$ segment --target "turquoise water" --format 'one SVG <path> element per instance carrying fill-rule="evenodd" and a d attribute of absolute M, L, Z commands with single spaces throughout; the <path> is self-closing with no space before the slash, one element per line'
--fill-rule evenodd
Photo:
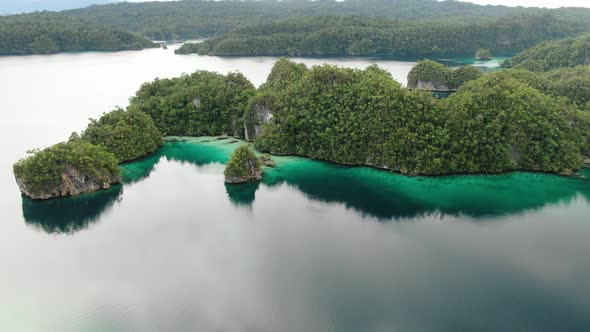
<path fill-rule="evenodd" d="M 66 314 L 55 323 L 62 328 L 74 320 L 77 325 L 71 331 L 160 331 L 168 323 L 177 331 L 188 331 L 194 328 L 240 331 L 245 326 L 253 330 L 316 331 L 402 331 L 513 330 L 551 331 L 565 327 L 574 332 L 590 328 L 587 278 L 590 274 L 589 245 L 590 180 L 580 177 L 564 177 L 535 173 L 516 173 L 486 176 L 410 177 L 365 167 L 350 167 L 295 157 L 274 157 L 276 168 L 265 168 L 263 182 L 227 186 L 223 180 L 223 166 L 234 149 L 244 143 L 207 137 L 174 139 L 149 157 L 123 165 L 124 185 L 89 195 L 39 202 L 22 198 L 22 212 L 27 225 L 78 251 L 75 275 L 105 293 L 71 312 L 80 299 L 66 291 Z M 131 287 L 133 296 L 120 296 Z"/>
<path fill-rule="evenodd" d="M 498 218 L 509 215 L 530 212 L 552 205 L 567 204 L 578 199 L 590 202 L 590 181 L 584 177 L 590 176 L 589 170 L 582 170 L 579 177 L 563 177 L 539 173 L 516 172 L 498 175 L 462 175 L 438 177 L 410 177 L 368 167 L 351 167 L 297 157 L 272 156 L 278 167 L 264 169 L 263 182 L 244 185 L 224 185 L 229 199 L 236 204 L 247 206 L 253 204 L 260 186 L 271 188 L 285 184 L 298 190 L 309 199 L 330 203 L 338 203 L 363 216 L 371 217 L 381 221 L 409 220 L 431 216 L 442 220 L 446 217 Z M 28 223 L 40 225 L 44 231 L 70 233 L 84 228 L 117 201 L 122 199 L 123 187 L 115 186 L 109 190 L 71 198 L 38 202 L 23 197 L 23 214 Z M 214 137 L 182 138 L 174 142 L 168 142 L 153 155 L 122 166 L 124 186 L 147 179 L 161 160 L 190 164 L 199 166 L 225 163 L 235 148 L 246 142 L 229 143 L 232 140 L 218 140 Z"/>

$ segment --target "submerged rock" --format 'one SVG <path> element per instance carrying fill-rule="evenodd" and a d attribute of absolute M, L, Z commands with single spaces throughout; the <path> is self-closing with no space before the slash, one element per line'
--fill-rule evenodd
<path fill-rule="evenodd" d="M 261 165 L 263 166 L 272 167 L 276 167 L 276 163 L 272 159 L 270 155 L 266 154 L 261 156 L 258 159 Z"/>
<path fill-rule="evenodd" d="M 33 199 L 39 199 L 43 200 L 60 197 L 71 196 L 97 191 L 103 189 L 109 189 L 112 184 L 120 183 L 123 180 L 119 174 L 104 174 L 104 178 L 101 182 L 81 172 L 77 169 L 71 166 L 66 166 L 63 173 L 61 175 L 61 182 L 57 185 L 45 188 L 41 191 L 31 191 L 20 177 L 16 176 L 16 181 L 22 193 L 27 196 Z"/>

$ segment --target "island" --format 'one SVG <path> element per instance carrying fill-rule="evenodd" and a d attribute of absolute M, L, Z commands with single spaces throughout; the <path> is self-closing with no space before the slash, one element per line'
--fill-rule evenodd
<path fill-rule="evenodd" d="M 484 49 L 480 49 L 476 52 L 475 57 L 475 59 L 479 61 L 488 61 L 492 60 L 492 55 L 490 51 L 491 50 Z"/>
<path fill-rule="evenodd" d="M 519 53 L 502 65 L 507 68 L 520 68 L 535 71 L 547 71 L 560 68 L 581 66 L 590 64 L 590 52 L 588 51 L 590 46 L 590 34 L 584 34 L 574 37 L 570 37 L 558 40 L 545 42 Z"/>
<path fill-rule="evenodd" d="M 535 72 L 524 69 L 506 69 L 485 75 L 475 67 L 450 68 L 427 60 L 419 63 L 409 76 L 410 87 L 406 88 L 394 80 L 391 74 L 375 65 L 362 69 L 343 68 L 331 65 L 309 67 L 281 57 L 274 65 L 265 83 L 257 88 L 240 72 L 222 74 L 199 70 L 192 74 L 170 79 L 159 79 L 143 84 L 126 109 L 116 109 L 91 122 L 81 135 L 73 134 L 69 141 L 36 153 L 14 165 L 14 173 L 23 194 L 33 198 L 49 198 L 76 194 L 106 188 L 120 179 L 115 165 L 151 154 L 161 145 L 163 136 L 205 136 L 246 138 L 259 153 L 299 156 L 341 164 L 373 167 L 409 175 L 492 174 L 514 171 L 530 171 L 572 175 L 590 160 L 590 66 L 567 67 L 545 72 Z M 225 171 L 227 183 L 241 183 L 260 179 L 262 166 L 272 164 L 272 160 L 258 159 L 250 146 L 237 149 Z M 447 98 L 438 99 L 428 90 L 441 87 L 457 90 Z M 72 179 L 84 179 L 85 186 L 71 186 Z"/>
<path fill-rule="evenodd" d="M 503 17 L 470 22 L 458 21 L 405 21 L 383 18 L 338 15 L 289 18 L 275 22 L 258 23 L 241 27 L 198 43 L 187 43 L 177 50 L 177 54 L 197 53 L 202 55 L 235 56 L 287 55 L 291 56 L 312 55 L 338 55 L 361 56 L 390 55 L 427 55 L 453 53 L 473 54 L 477 51 L 477 60 L 491 60 L 491 52 L 514 52 L 523 50 L 545 40 L 564 37 L 590 30 L 590 25 L 586 22 L 575 23 L 569 19 L 552 16 L 531 14 L 517 17 Z M 544 30 L 548 25 L 557 27 L 553 34 L 549 34 Z"/>
<path fill-rule="evenodd" d="M 67 142 L 59 143 L 45 149 L 32 151 L 30 156 L 17 162 L 13 168 L 16 180 L 22 193 L 33 199 L 47 199 L 66 196 L 71 196 L 110 188 L 112 184 L 121 182 L 121 175 L 118 164 L 136 159 L 151 153 L 162 144 L 162 135 L 155 125 L 151 117 L 144 113 L 131 110 L 117 109 L 109 113 L 105 113 L 98 121 L 92 119 L 86 130 L 80 135 L 74 132 Z"/>
<path fill-rule="evenodd" d="M 462 2 L 427 0 L 381 0 L 347 1 L 324 0 L 320 1 L 176 1 L 122 2 L 57 12 L 44 11 L 26 14 L 0 16 L 0 54 L 8 55 L 86 51 L 104 51 L 133 50 L 158 46 L 149 40 L 167 41 L 211 38 L 198 46 L 190 45 L 179 50 L 178 54 L 195 53 L 217 55 L 326 55 L 330 54 L 367 56 L 379 54 L 420 55 L 453 52 L 472 54 L 482 47 L 493 52 L 504 51 L 516 52 L 545 41 L 571 36 L 590 31 L 590 9 L 559 9 L 515 8 L 496 6 L 480 6 Z"/>
<path fill-rule="evenodd" d="M 255 153 L 248 145 L 244 145 L 237 148 L 232 154 L 224 169 L 225 182 L 231 184 L 239 184 L 251 181 L 258 181 L 262 179 L 262 174 L 261 165 Z"/>
<path fill-rule="evenodd" d="M 35 199 L 46 199 L 91 192 L 101 189 L 108 189 L 112 184 L 121 182 L 121 176 L 117 160 L 114 155 L 103 148 L 80 140 L 74 140 L 64 143 L 60 143 L 43 150 L 33 151 L 31 156 L 14 164 L 14 173 L 21 192 L 28 197 Z"/>
<path fill-rule="evenodd" d="M 57 13 L 35 13 L 11 16 L 0 16 L 0 55 L 50 54 L 62 52 L 101 51 L 140 50 L 147 48 L 156 48 L 160 46 L 154 43 L 142 35 L 122 29 L 105 26 L 82 19 L 72 18 L 66 15 Z"/>

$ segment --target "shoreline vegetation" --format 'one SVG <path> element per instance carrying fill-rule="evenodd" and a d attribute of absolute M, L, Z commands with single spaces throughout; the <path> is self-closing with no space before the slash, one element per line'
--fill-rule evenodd
<path fill-rule="evenodd" d="M 222 55 L 317 55 L 438 54 L 450 52 L 473 53 L 480 49 L 487 49 L 493 52 L 515 52 L 543 42 L 590 31 L 590 10 L 577 8 L 548 9 L 474 5 L 469 3 L 441 2 L 434 0 L 395 0 L 303 1 L 246 0 L 242 1 L 182 1 L 108 4 L 57 12 L 44 11 L 25 14 L 0 16 L 0 54 L 8 55 L 31 54 L 47 54 L 63 52 L 136 50 L 159 46 L 153 40 L 190 40 L 211 38 L 195 47 L 189 44 L 177 52 Z"/>
<path fill-rule="evenodd" d="M 429 55 L 449 53 L 470 53 L 483 60 L 491 59 L 491 52 L 518 52 L 544 41 L 557 39 L 590 31 L 590 25 L 586 22 L 578 22 L 548 14 L 544 15 L 531 14 L 514 17 L 504 17 L 471 22 L 405 21 L 382 18 L 354 16 L 318 16 L 299 18 L 289 18 L 282 21 L 261 23 L 238 28 L 230 32 L 206 40 L 199 43 L 186 43 L 174 52 L 178 54 L 197 53 L 201 55 L 278 56 L 333 55 L 361 56 L 378 55 Z"/>
<path fill-rule="evenodd" d="M 158 79 L 142 85 L 126 110 L 118 109 L 92 121 L 81 135 L 74 134 L 65 145 L 83 144 L 101 149 L 100 154 L 88 155 L 83 166 L 71 162 L 74 158 L 51 147 L 18 162 L 13 169 L 21 190 L 26 196 L 44 198 L 44 192 L 56 192 L 55 188 L 66 182 L 67 169 L 75 167 L 85 181 L 100 183 L 95 171 L 105 158 L 120 163 L 149 155 L 169 136 L 231 136 L 248 140 L 261 153 L 297 156 L 354 166 L 370 166 L 410 175 L 493 174 L 519 170 L 571 175 L 582 168 L 590 155 L 590 96 L 580 86 L 590 87 L 589 65 L 540 73 L 519 69 L 509 69 L 485 75 L 476 68 L 470 66 L 454 69 L 427 60 L 419 63 L 409 75 L 409 82 L 426 82 L 415 90 L 403 87 L 384 70 L 375 65 L 362 70 L 326 65 L 310 67 L 282 58 L 275 63 L 265 83 L 257 89 L 239 71 L 225 75 L 204 71 L 169 79 Z M 438 99 L 427 89 L 435 83 L 446 84 L 458 90 L 448 98 Z M 65 195 L 78 194 L 74 191 L 61 191 Z M 48 165 L 38 161 L 59 160 Z"/>

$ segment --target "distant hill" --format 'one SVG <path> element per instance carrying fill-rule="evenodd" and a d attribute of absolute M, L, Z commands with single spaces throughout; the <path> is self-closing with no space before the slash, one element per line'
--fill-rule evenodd
<path fill-rule="evenodd" d="M 22 13 L 47 10 L 50 11 L 57 11 L 77 8 L 81 8 L 96 4 L 105 4 L 117 2 L 113 0 L 0 0 L 0 14 L 7 14 Z"/>

